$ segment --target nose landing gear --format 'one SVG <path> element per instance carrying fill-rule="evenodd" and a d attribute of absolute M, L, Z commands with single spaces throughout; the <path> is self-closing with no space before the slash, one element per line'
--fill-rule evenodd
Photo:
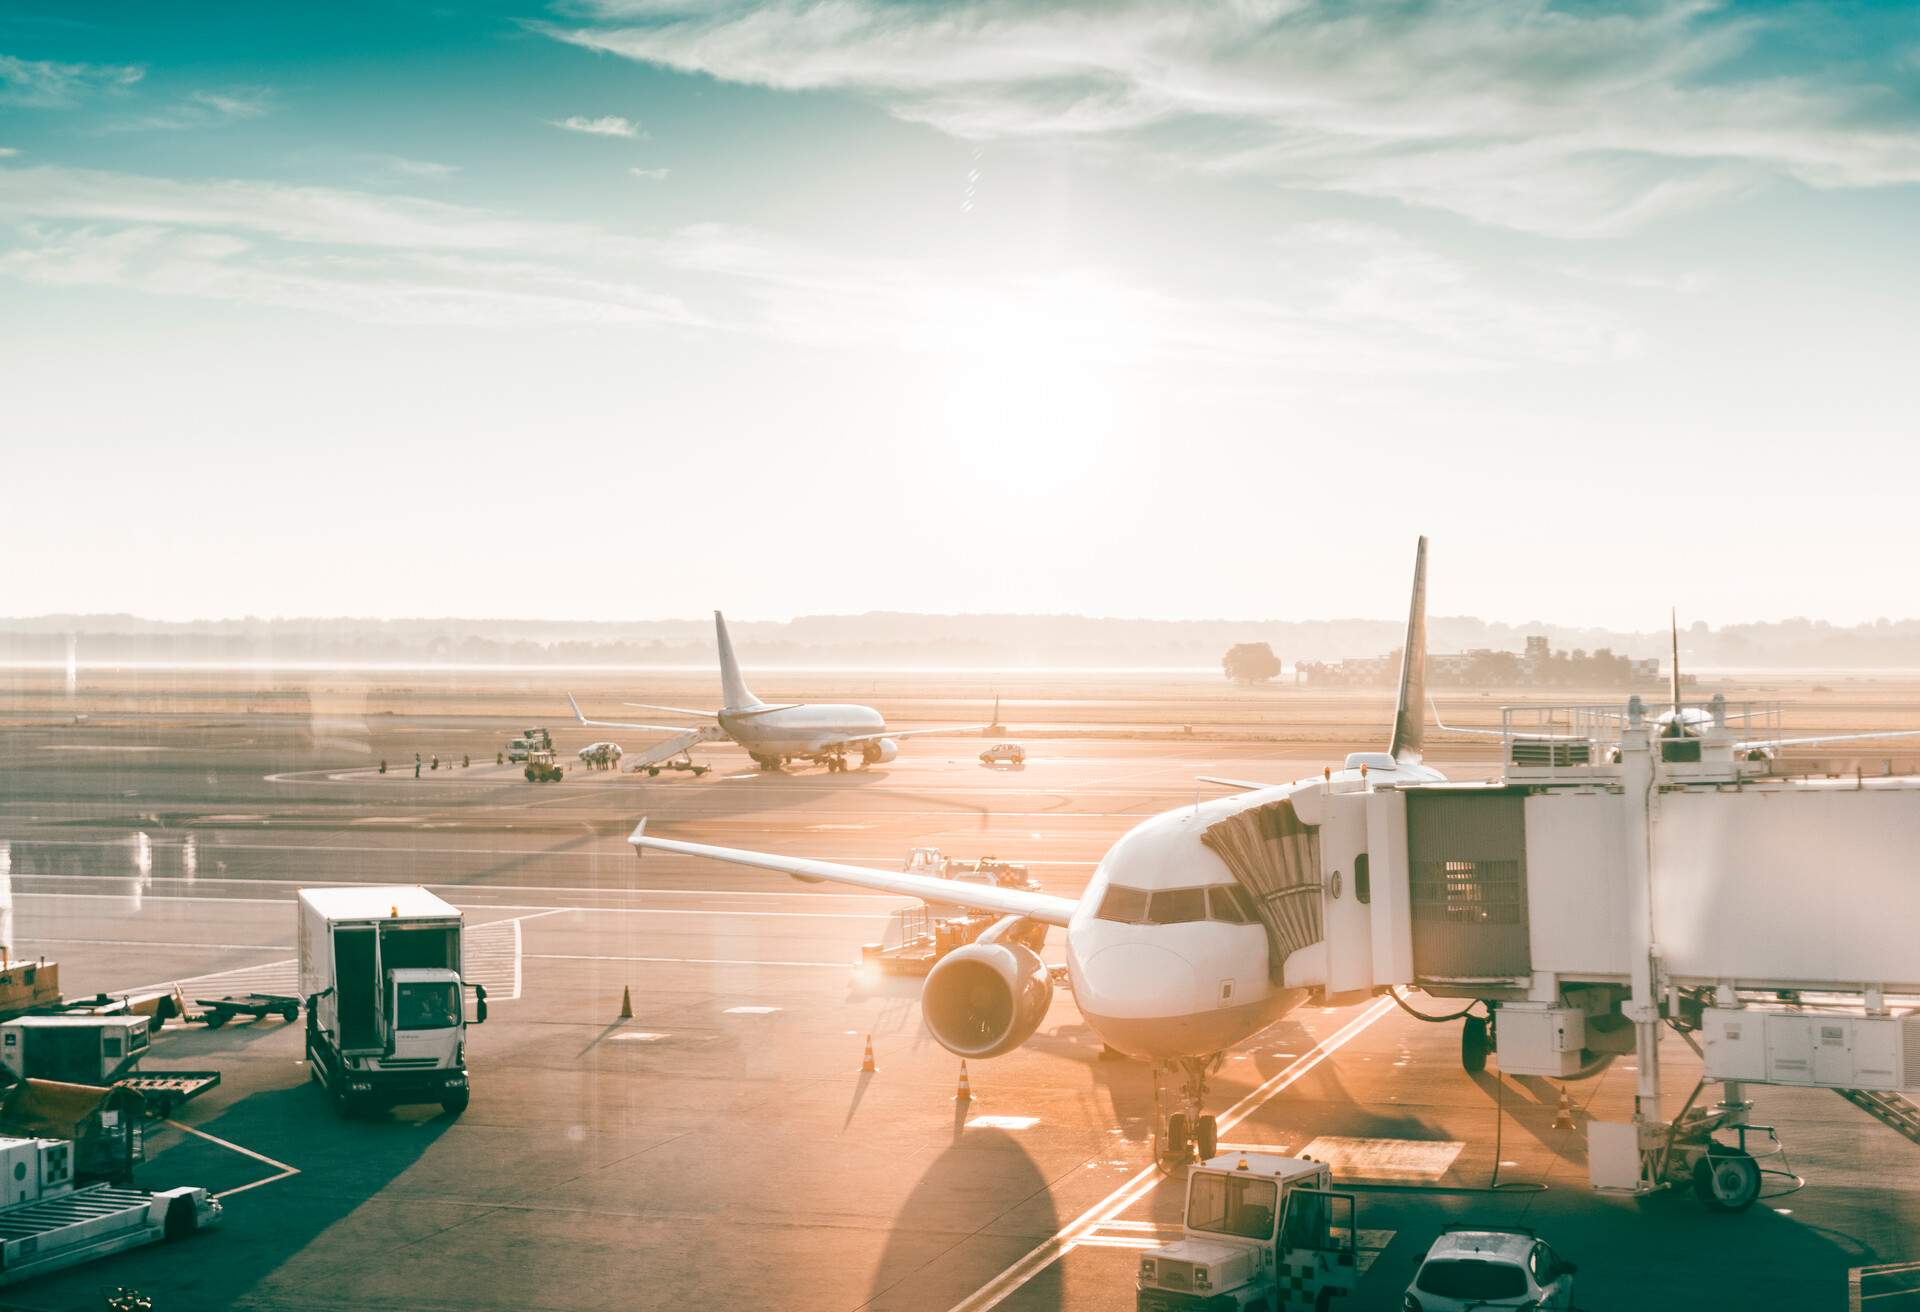
<path fill-rule="evenodd" d="M 1220 1066 L 1222 1053 L 1202 1058 L 1186 1058 L 1171 1064 L 1156 1064 L 1154 1072 L 1154 1087 L 1156 1126 L 1155 1155 L 1162 1168 L 1170 1170 L 1193 1161 L 1206 1161 L 1216 1154 L 1218 1147 L 1218 1130 L 1216 1117 L 1202 1112 L 1206 1096 L 1208 1075 Z M 1176 1067 L 1182 1074 L 1181 1102 L 1183 1110 L 1162 1116 L 1165 1099 L 1165 1077 Z"/>

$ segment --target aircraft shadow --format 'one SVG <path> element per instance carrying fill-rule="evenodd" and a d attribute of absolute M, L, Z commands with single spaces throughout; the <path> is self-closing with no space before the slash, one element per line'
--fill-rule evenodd
<path fill-rule="evenodd" d="M 919 1312 L 957 1302 L 952 1273 L 959 1262 L 982 1282 L 1059 1229 L 1059 1219 L 1046 1176 L 1015 1137 L 1001 1130 L 963 1129 L 926 1170 L 894 1218 L 863 1309 L 875 1312 Z M 1052 1307 L 1061 1303 L 1062 1283 L 1057 1262 L 1038 1273 L 1020 1293 L 1023 1306 Z M 967 1242 L 984 1231 L 999 1238 L 983 1237 Z"/>

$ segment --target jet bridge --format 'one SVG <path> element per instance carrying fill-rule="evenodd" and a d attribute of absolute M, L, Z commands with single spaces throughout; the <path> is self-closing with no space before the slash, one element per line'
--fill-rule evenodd
<path fill-rule="evenodd" d="M 1503 731 L 1504 777 L 1492 784 L 1334 777 L 1294 791 L 1291 809 L 1317 834 L 1321 941 L 1292 948 L 1282 974 L 1335 996 L 1399 986 L 1486 1003 L 1502 1070 L 1562 1079 L 1594 1074 L 1619 1054 L 1637 1058 L 1636 1118 L 1630 1127 L 1596 1126 L 1589 1156 L 1595 1185 L 1640 1191 L 1691 1178 L 1710 1203 L 1738 1210 L 1759 1188 L 1744 1147 L 1747 1084 L 1772 1083 L 1891 1095 L 1920 1085 L 1920 1014 L 1889 1001 L 1920 994 L 1920 778 L 1792 776 L 1753 740 L 1778 710 L 1721 703 L 1651 718 L 1636 701 L 1625 707 L 1574 706 L 1509 712 Z M 1665 1024 L 1702 1052 L 1707 1080 L 1725 1084 L 1720 1104 L 1663 1119 L 1658 1037 Z"/>

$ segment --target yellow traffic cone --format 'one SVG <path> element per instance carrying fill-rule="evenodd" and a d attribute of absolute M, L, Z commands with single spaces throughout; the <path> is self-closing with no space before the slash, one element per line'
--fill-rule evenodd
<path fill-rule="evenodd" d="M 630 990 L 630 986 L 623 986 L 623 996 L 619 1019 L 630 1019 L 634 1017 Z"/>
<path fill-rule="evenodd" d="M 969 1078 L 965 1060 L 961 1060 L 957 1091 L 953 1098 L 955 1102 L 970 1102 L 972 1097 Z"/>
<path fill-rule="evenodd" d="M 866 1037 L 865 1047 L 862 1064 L 860 1068 L 861 1073 L 877 1073 L 871 1034 Z"/>
<path fill-rule="evenodd" d="M 1552 1128 L 1556 1130 L 1570 1130 L 1575 1128 L 1572 1105 L 1565 1087 L 1560 1086 L 1558 1103 Z"/>

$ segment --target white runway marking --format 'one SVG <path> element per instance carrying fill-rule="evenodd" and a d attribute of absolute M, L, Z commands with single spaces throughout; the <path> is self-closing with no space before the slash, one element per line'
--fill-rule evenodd
<path fill-rule="evenodd" d="M 175 1120 L 168 1119 L 165 1124 L 267 1165 L 276 1169 L 276 1174 L 212 1195 L 218 1200 L 300 1174 L 298 1169 L 264 1155 Z"/>
<path fill-rule="evenodd" d="M 999 1305 L 1058 1259 L 1082 1244 L 1148 1193 L 1162 1180 L 1157 1164 L 1150 1164 L 1105 1198 L 953 1308 L 952 1312 L 984 1312 Z M 1391 999 L 1379 999 L 1335 1033 L 1255 1089 L 1216 1119 L 1220 1130 L 1227 1131 L 1280 1092 L 1308 1074 L 1331 1055 L 1393 1009 Z"/>
<path fill-rule="evenodd" d="M 997 1115 L 984 1115 L 971 1118 L 966 1123 L 967 1128 L 1014 1130 L 1022 1130 L 1030 1128 L 1039 1123 L 1039 1118 L 1031 1116 Z"/>
<path fill-rule="evenodd" d="M 1465 1146 L 1461 1141 L 1428 1141 L 1320 1136 L 1305 1146 L 1300 1154 L 1328 1163 L 1333 1169 L 1336 1179 L 1387 1179 L 1413 1177 L 1437 1178 L 1446 1173 Z"/>
<path fill-rule="evenodd" d="M 724 1014 L 735 1015 L 768 1015 L 777 1013 L 783 1009 L 773 1006 L 765 1006 L 743 1005 L 724 1009 Z"/>

